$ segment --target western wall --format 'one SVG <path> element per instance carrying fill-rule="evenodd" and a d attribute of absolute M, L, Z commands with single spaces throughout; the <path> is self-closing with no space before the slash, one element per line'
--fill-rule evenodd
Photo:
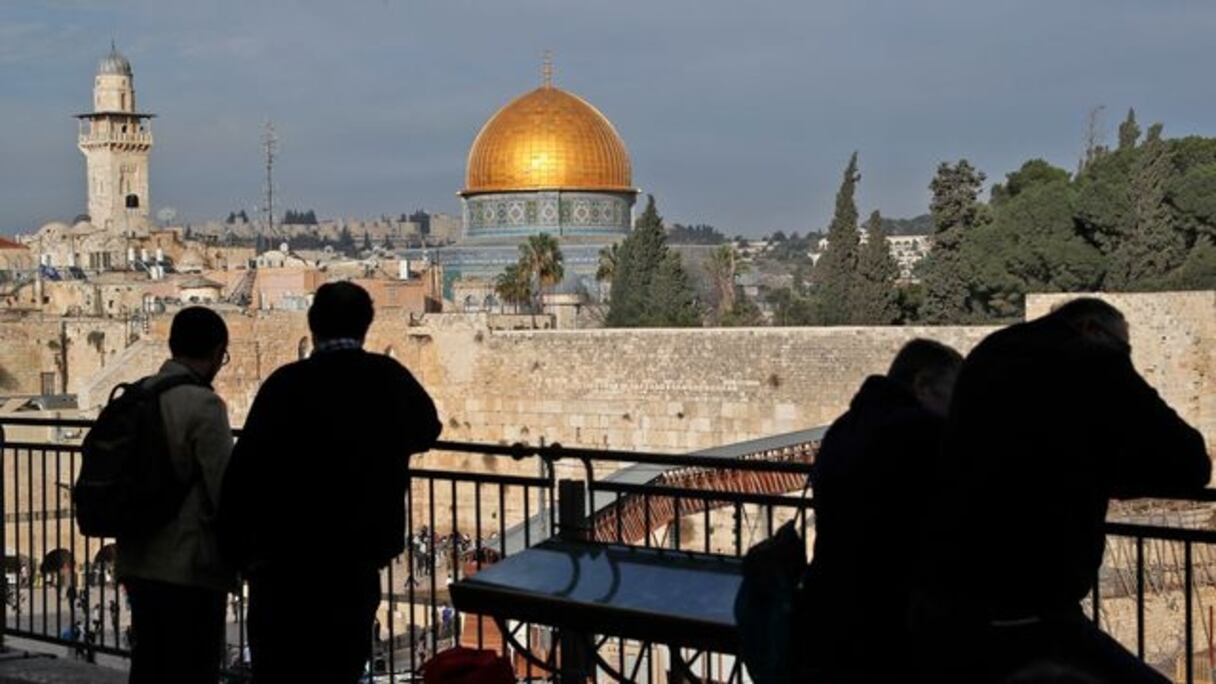
<path fill-rule="evenodd" d="M 966 351 L 995 327 L 904 327 L 510 330 L 483 314 L 439 315 L 417 317 L 389 316 L 376 321 L 368 340 L 368 350 L 392 354 L 412 370 L 438 401 L 447 439 L 504 443 L 558 443 L 580 447 L 683 452 L 830 423 L 842 411 L 865 375 L 883 371 L 900 345 L 915 336 L 931 337 Z M 115 319 L 34 317 L 14 318 L 0 323 L 0 377 L 7 395 L 39 395 L 42 373 L 55 373 L 59 383 L 66 369 L 68 392 L 77 394 L 84 412 L 98 408 L 114 385 L 154 371 L 165 356 L 170 316 L 159 316 L 143 332 Z M 1130 318 L 1135 365 L 1179 413 L 1201 428 L 1210 443 L 1216 442 L 1216 292 L 1109 295 Z M 277 311 L 251 314 L 223 312 L 231 332 L 231 362 L 215 383 L 230 406 L 233 424 L 240 426 L 260 383 L 276 368 L 308 353 L 311 345 L 303 312 Z M 1062 296 L 1033 295 L 1028 298 L 1028 317 L 1038 317 Z"/>

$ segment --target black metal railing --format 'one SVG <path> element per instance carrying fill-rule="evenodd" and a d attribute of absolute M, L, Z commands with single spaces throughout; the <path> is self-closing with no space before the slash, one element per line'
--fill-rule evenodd
<path fill-rule="evenodd" d="M 409 533 L 405 552 L 382 571 L 383 595 L 369 668 L 373 682 L 413 681 L 422 664 L 440 650 L 457 643 L 499 649 L 514 661 L 521 679 L 548 676 L 541 670 L 557 639 L 544 625 L 507 625 L 506 636 L 489 620 L 459 614 L 451 604 L 446 585 L 497 560 L 550 537 L 558 530 L 559 481 L 573 479 L 584 483 L 587 534 L 599 541 L 737 556 L 792 518 L 805 531 L 813 527 L 813 502 L 804 489 L 817 438 L 803 433 L 757 446 L 681 455 L 440 441 L 432 452 L 411 457 L 411 482 L 404 505 Z M 0 417 L 0 565 L 4 570 L 0 623 L 7 639 L 27 639 L 53 645 L 76 657 L 129 656 L 129 608 L 113 570 L 114 546 L 108 541 L 82 537 L 75 531 L 69 490 L 80 464 L 79 438 L 90 421 Z M 1090 600 L 1091 614 L 1128 647 L 1179 682 L 1212 682 L 1212 608 L 1216 603 L 1216 534 L 1206 523 L 1203 506 L 1216 500 L 1216 490 L 1194 497 L 1112 510 L 1107 557 Z M 667 678 L 671 659 L 663 648 L 598 634 L 594 640 L 600 675 L 647 682 Z M 228 617 L 228 677 L 238 682 L 246 671 L 244 595 L 234 595 Z M 744 681 L 730 654 L 683 654 L 704 681 Z M 17 431 L 44 432 L 22 440 Z M 507 645 L 512 640 L 523 644 L 518 653 Z"/>

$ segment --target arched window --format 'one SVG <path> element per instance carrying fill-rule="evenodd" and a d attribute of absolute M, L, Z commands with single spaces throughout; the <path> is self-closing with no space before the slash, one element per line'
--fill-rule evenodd
<path fill-rule="evenodd" d="M 127 209 L 139 208 L 139 199 L 138 195 L 134 194 L 128 194 L 125 199 L 125 205 Z"/>

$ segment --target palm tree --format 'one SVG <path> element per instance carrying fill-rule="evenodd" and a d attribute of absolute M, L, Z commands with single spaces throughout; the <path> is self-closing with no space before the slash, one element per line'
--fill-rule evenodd
<path fill-rule="evenodd" d="M 501 301 L 513 305 L 516 313 L 520 304 L 529 302 L 532 296 L 531 283 L 531 276 L 518 263 L 508 267 L 495 278 L 495 292 Z"/>
<path fill-rule="evenodd" d="M 717 316 L 720 318 L 734 308 L 736 296 L 736 276 L 746 271 L 747 266 L 739 261 L 738 253 L 733 246 L 727 244 L 714 249 L 705 263 L 705 268 L 710 278 L 717 296 Z"/>
<path fill-rule="evenodd" d="M 564 257 L 556 239 L 546 233 L 530 236 L 527 241 L 519 246 L 520 256 L 518 264 L 519 269 L 525 273 L 530 281 L 535 279 L 537 286 L 533 294 L 536 300 L 534 305 L 538 305 L 546 289 L 560 283 L 564 277 Z"/>

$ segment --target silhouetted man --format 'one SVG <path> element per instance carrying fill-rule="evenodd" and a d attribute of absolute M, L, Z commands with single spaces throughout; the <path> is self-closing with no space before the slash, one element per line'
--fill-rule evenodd
<path fill-rule="evenodd" d="M 956 350 L 932 340 L 916 339 L 904 345 L 885 374 L 868 377 L 850 403 L 849 410 L 832 424 L 817 455 L 812 475 L 816 523 L 815 551 L 804 582 L 803 619 L 809 635 L 796 647 L 804 650 L 807 669 L 830 682 L 899 681 L 907 674 L 908 659 L 896 655 L 907 643 L 905 620 L 911 582 L 909 574 L 894 570 L 913 556 L 923 487 L 931 480 L 949 402 L 962 357 Z"/>
<path fill-rule="evenodd" d="M 131 607 L 133 648 L 130 678 L 131 683 L 196 682 L 212 684 L 218 680 L 224 645 L 224 627 L 227 592 L 236 588 L 236 571 L 220 556 L 214 519 L 221 492 L 221 484 L 234 445 L 226 406 L 210 385 L 227 360 L 228 331 L 221 317 L 206 307 L 188 307 L 176 314 L 171 325 L 169 343 L 172 358 L 164 363 L 157 374 L 143 381 L 148 386 L 167 386 L 158 396 L 170 461 L 178 481 L 191 484 L 175 517 L 152 534 L 123 538 L 117 548 L 117 575 L 126 588 Z M 112 615 L 117 615 L 118 604 L 111 602 Z"/>
<path fill-rule="evenodd" d="M 1135 658 L 1083 616 L 1080 605 L 1096 579 L 1104 551 L 1104 522 L 1110 499 L 1194 492 L 1208 483 L 1211 467 L 1202 436 L 1179 417 L 1132 367 L 1127 323 L 1116 308 L 1095 298 L 1071 300 L 1045 317 L 998 331 L 982 341 L 965 360 L 955 392 L 944 443 L 941 494 L 929 497 L 940 503 L 928 532 L 926 596 L 915 612 L 925 640 L 926 667 L 941 681 L 993 682 L 1033 662 L 1052 662 L 1114 682 L 1168 682 Z"/>
<path fill-rule="evenodd" d="M 221 513 L 224 533 L 250 582 L 249 631 L 254 679 L 260 683 L 307 681 L 339 684 L 357 681 L 369 657 L 373 617 L 380 600 L 379 570 L 403 550 L 406 537 L 404 510 L 407 479 L 407 455 L 430 449 L 441 430 L 433 401 L 411 374 L 394 359 L 361 349 L 375 312 L 367 292 L 352 283 L 340 282 L 319 287 L 308 316 L 315 349 L 309 358 L 281 367 L 269 377 L 258 392 L 233 455 Z"/>

